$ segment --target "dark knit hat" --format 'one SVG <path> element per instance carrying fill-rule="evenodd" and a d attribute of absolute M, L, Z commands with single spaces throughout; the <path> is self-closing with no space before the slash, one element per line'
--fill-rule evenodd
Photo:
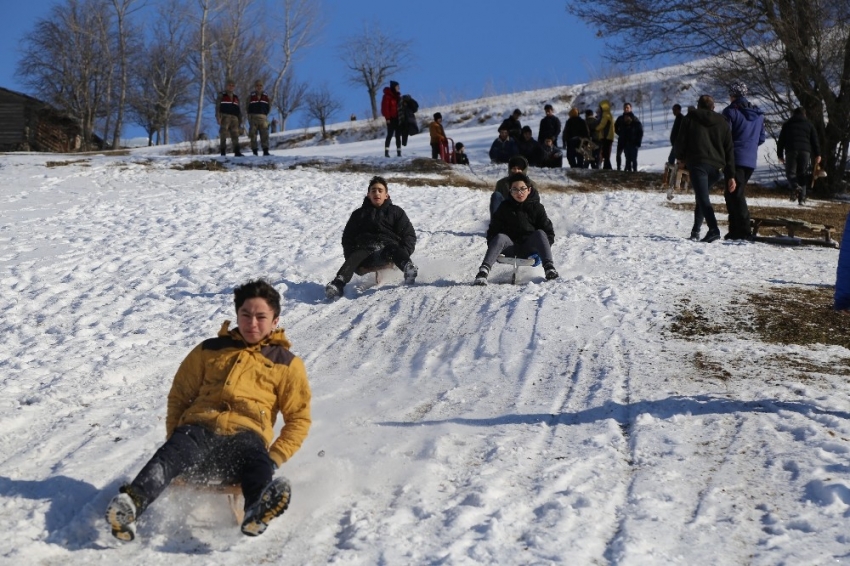
<path fill-rule="evenodd" d="M 455 148 L 458 150 L 463 148 L 464 146 L 465 145 L 461 142 L 457 142 L 459 143 L 455 144 Z"/>
<path fill-rule="evenodd" d="M 436 112 L 435 114 L 434 112 L 433 119 L 435 120 L 442 119 L 442 115 L 440 112 Z"/>
<path fill-rule="evenodd" d="M 512 116 L 521 116 L 522 114 L 521 110 L 517 108 L 513 110 Z"/>
<path fill-rule="evenodd" d="M 395 81 L 391 80 L 389 84 L 391 89 L 396 88 L 394 87 L 399 86 L 399 83 Z"/>
<path fill-rule="evenodd" d="M 528 167 L 528 162 L 526 158 L 520 155 L 517 155 L 510 158 L 508 162 L 508 168 L 510 169 L 516 167 L 518 167 L 525 171 Z"/>
<path fill-rule="evenodd" d="M 737 81 L 729 85 L 729 95 L 736 98 L 741 97 L 746 97 L 748 90 L 746 84 L 740 81 Z"/>

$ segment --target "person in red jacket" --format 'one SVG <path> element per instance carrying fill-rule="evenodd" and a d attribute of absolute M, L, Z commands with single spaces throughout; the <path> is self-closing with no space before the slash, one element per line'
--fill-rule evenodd
<path fill-rule="evenodd" d="M 384 87 L 381 108 L 382 116 L 385 118 L 387 127 L 387 135 L 385 141 L 385 157 L 389 157 L 389 151 L 390 141 L 394 135 L 397 151 L 397 155 L 401 157 L 401 130 L 399 126 L 399 109 L 401 100 L 400 87 L 399 83 L 395 81 L 390 81 L 390 87 Z"/>

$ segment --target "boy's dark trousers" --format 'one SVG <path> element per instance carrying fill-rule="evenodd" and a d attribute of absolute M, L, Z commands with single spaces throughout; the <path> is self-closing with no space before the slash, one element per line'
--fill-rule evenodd
<path fill-rule="evenodd" d="M 220 435 L 198 425 L 184 425 L 175 429 L 171 437 L 157 451 L 127 488 L 139 508 L 138 515 L 160 495 L 175 477 L 184 474 L 192 480 L 200 482 L 220 479 L 230 483 L 241 483 L 246 509 L 258 499 L 262 491 L 272 479 L 275 469 L 274 461 L 269 456 L 263 439 L 255 432 L 243 432 L 232 435 Z"/>
<path fill-rule="evenodd" d="M 388 245 L 377 250 L 369 248 L 355 250 L 351 255 L 347 257 L 341 268 L 337 271 L 337 278 L 341 278 L 346 285 L 350 281 L 358 267 L 369 267 L 385 265 L 388 263 L 393 263 L 403 272 L 406 265 L 410 260 L 410 256 L 404 248 L 398 245 Z"/>
<path fill-rule="evenodd" d="M 745 195 L 745 187 L 754 170 L 747 167 L 736 167 L 735 172 L 736 190 L 730 193 L 727 187 L 723 191 L 729 217 L 729 235 L 730 239 L 746 239 L 751 236 L 750 217 Z"/>

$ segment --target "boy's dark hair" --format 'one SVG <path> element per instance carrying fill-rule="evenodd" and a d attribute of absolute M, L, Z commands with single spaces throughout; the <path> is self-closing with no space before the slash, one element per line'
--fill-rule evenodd
<path fill-rule="evenodd" d="M 371 187 L 376 184 L 382 184 L 388 191 L 388 184 L 386 180 L 381 176 L 376 175 L 371 178 L 368 185 L 367 190 L 372 188 Z"/>
<path fill-rule="evenodd" d="M 531 181 L 528 176 L 523 173 L 514 173 L 509 176 L 508 181 L 509 186 L 518 181 L 523 181 L 530 189 L 533 185 Z"/>
<path fill-rule="evenodd" d="M 715 100 L 709 95 L 705 94 L 700 96 L 697 102 L 697 108 L 703 109 L 714 110 L 715 106 Z"/>
<path fill-rule="evenodd" d="M 461 149 L 465 147 L 463 143 L 462 142 L 458 142 L 455 146 L 456 149 Z"/>
<path fill-rule="evenodd" d="M 544 107 L 544 111 L 549 110 L 553 110 L 553 106 L 550 104 L 546 104 Z"/>
<path fill-rule="evenodd" d="M 793 110 L 793 115 L 802 117 L 806 117 L 806 113 L 805 109 L 801 107 L 798 107 Z"/>
<path fill-rule="evenodd" d="M 435 112 L 433 116 L 434 120 L 442 119 L 442 114 L 439 112 Z"/>
<path fill-rule="evenodd" d="M 681 105 L 677 103 L 673 105 L 672 109 L 681 111 Z"/>
<path fill-rule="evenodd" d="M 279 317 L 281 311 L 280 298 L 280 294 L 267 282 L 263 279 L 258 279 L 249 281 L 239 286 L 234 289 L 234 300 L 237 313 L 246 300 L 254 298 L 261 298 L 265 300 L 274 313 L 275 318 Z"/>
<path fill-rule="evenodd" d="M 525 125 L 527 126 L 523 126 L 521 130 L 523 134 L 524 133 L 527 132 L 532 133 L 530 126 Z"/>

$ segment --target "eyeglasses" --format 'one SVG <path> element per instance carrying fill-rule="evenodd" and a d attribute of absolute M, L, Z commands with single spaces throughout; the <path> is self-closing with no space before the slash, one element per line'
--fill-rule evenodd
<path fill-rule="evenodd" d="M 511 187 L 509 191 L 513 194 L 520 194 L 525 192 L 529 190 L 529 187 L 525 186 L 521 187 Z"/>

